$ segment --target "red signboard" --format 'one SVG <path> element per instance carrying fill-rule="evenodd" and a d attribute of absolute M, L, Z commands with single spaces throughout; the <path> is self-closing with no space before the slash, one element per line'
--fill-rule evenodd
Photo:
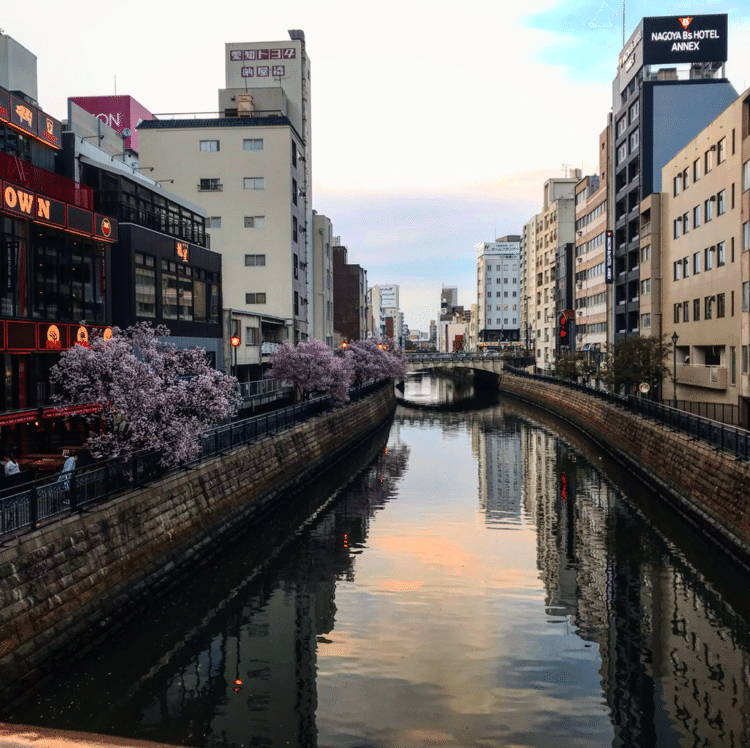
<path fill-rule="evenodd" d="M 95 413 L 101 410 L 102 406 L 97 403 L 91 403 L 79 405 L 63 406 L 55 408 L 45 409 L 41 416 L 46 419 L 62 417 L 66 417 L 90 414 Z"/>
<path fill-rule="evenodd" d="M 59 351 L 67 349 L 69 345 L 68 326 L 64 324 L 46 323 L 39 323 L 37 336 L 38 342 L 38 349 L 48 351 Z"/>
<path fill-rule="evenodd" d="M 14 413 L 0 416 L 0 427 L 35 421 L 37 416 L 37 411 L 27 411 L 20 413 Z"/>
<path fill-rule="evenodd" d="M 35 106 L 1 88 L 0 89 L 0 121 L 7 123 L 11 128 L 20 131 L 57 149 L 62 147 L 62 127 L 59 121 L 51 117 Z"/>

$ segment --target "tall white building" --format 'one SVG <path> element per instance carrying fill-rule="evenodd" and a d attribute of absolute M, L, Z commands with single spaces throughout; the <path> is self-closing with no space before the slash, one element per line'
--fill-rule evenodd
<path fill-rule="evenodd" d="M 387 334 L 392 327 L 392 336 L 398 341 L 403 335 L 403 315 L 400 311 L 399 298 L 399 285 L 395 284 L 385 285 L 380 284 L 371 287 L 368 292 L 373 325 L 372 332 L 375 337 L 381 337 Z M 386 322 L 389 317 L 393 321 L 390 323 Z"/>
<path fill-rule="evenodd" d="M 222 253 L 224 308 L 262 314 L 261 336 L 264 356 L 272 352 L 274 345 L 287 340 L 294 343 L 318 335 L 324 340 L 329 335 L 315 329 L 316 303 L 326 304 L 325 295 L 316 297 L 314 272 L 326 273 L 326 264 L 313 262 L 313 242 L 310 98 L 310 67 L 302 31 L 290 31 L 289 41 L 232 43 L 225 46 L 226 88 L 219 91 L 219 116 L 214 118 L 158 119 L 142 122 L 139 128 L 140 162 L 154 169 L 151 175 L 156 181 L 170 181 L 174 192 L 199 204 L 207 211 L 212 250 Z"/>
<path fill-rule="evenodd" d="M 520 256 L 521 236 L 505 236 L 495 242 L 479 243 L 475 246 L 477 254 L 477 298 L 478 342 L 520 341 L 521 320 L 521 260 Z"/>

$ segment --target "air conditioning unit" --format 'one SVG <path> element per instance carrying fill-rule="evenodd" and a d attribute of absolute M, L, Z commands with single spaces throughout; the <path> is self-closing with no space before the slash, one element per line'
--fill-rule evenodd
<path fill-rule="evenodd" d="M 239 117 L 251 117 L 254 111 L 253 95 L 246 93 L 244 94 L 238 94 L 236 98 L 237 108 L 237 113 Z"/>

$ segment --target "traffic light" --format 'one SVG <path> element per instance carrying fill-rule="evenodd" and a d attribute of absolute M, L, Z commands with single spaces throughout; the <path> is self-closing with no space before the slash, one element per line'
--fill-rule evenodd
<path fill-rule="evenodd" d="M 565 314 L 562 314 L 559 319 L 559 326 L 558 333 L 560 345 L 563 346 L 568 347 L 569 339 L 569 322 Z"/>

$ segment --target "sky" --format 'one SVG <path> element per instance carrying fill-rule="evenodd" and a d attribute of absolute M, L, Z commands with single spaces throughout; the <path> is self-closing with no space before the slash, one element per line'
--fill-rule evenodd
<path fill-rule="evenodd" d="M 69 6 L 47 0 L 2 5 L 0 28 L 38 56 L 38 102 L 47 113 L 64 120 L 67 97 L 115 93 L 129 94 L 154 113 L 216 111 L 218 89 L 224 87 L 225 43 L 285 40 L 289 29 L 304 29 L 311 64 L 313 208 L 332 219 L 334 232 L 348 248 L 349 261 L 367 269 L 369 285 L 399 283 L 401 308 L 411 329 L 427 330 L 438 309 L 442 285 L 459 287 L 458 302 L 467 308 L 476 301 L 476 244 L 509 234 L 520 234 L 524 223 L 541 209 L 543 181 L 564 174 L 564 165 L 596 174 L 598 139 L 611 108 L 611 88 L 622 43 L 623 9 L 619 0 L 432 1 L 412 0 L 326 0 L 247 2 L 215 0 L 203 7 L 173 0 L 130 0 L 126 3 L 80 0 Z M 628 38 L 643 15 L 729 13 L 729 56 L 726 75 L 740 94 L 750 79 L 750 3 L 685 0 L 626 0 L 625 34 Z"/>

